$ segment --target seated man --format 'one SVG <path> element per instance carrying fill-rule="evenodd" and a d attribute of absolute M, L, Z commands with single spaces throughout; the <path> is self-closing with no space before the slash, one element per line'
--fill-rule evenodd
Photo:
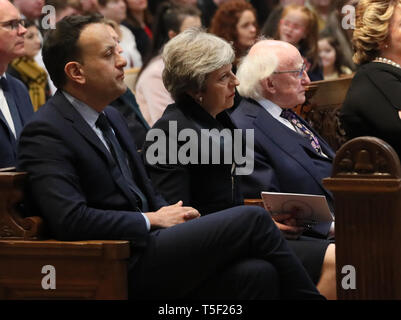
<path fill-rule="evenodd" d="M 23 126 L 33 114 L 33 107 L 27 90 L 24 84 L 6 72 L 8 64 L 14 59 L 24 55 L 24 35 L 27 31 L 23 25 L 23 21 L 20 21 L 21 15 L 14 5 L 7 0 L 0 0 L 0 78 L 1 76 L 0 85 L 0 168 L 7 167 L 11 167 L 16 165 L 16 141 L 21 131 Z"/>
<path fill-rule="evenodd" d="M 51 236 L 61 240 L 106 239 L 125 239 L 131 241 L 132 255 L 129 262 L 128 277 L 129 297 L 138 299 L 187 298 L 265 299 L 273 298 L 294 299 L 322 299 L 297 258 L 293 255 L 267 212 L 261 208 L 240 206 L 200 218 L 197 210 L 182 206 L 182 201 L 170 206 L 154 191 L 123 118 L 115 109 L 106 106 L 127 90 L 123 80 L 125 61 L 121 55 L 121 49 L 108 31 L 101 17 L 70 16 L 63 19 L 50 31 L 43 48 L 43 55 L 46 66 L 58 91 L 38 112 L 33 120 L 22 131 L 19 146 L 19 168 L 29 173 L 28 184 L 32 203 L 43 216 L 50 230 Z"/>
<path fill-rule="evenodd" d="M 306 72 L 304 62 L 298 50 L 293 46 L 285 42 L 272 40 L 265 40 L 257 43 L 253 46 L 241 65 L 237 73 L 240 84 L 238 88 L 239 93 L 245 98 L 231 115 L 236 125 L 242 129 L 254 129 L 255 139 L 255 166 L 252 174 L 243 178 L 243 190 L 245 198 L 260 198 L 260 191 L 325 195 L 330 207 L 333 211 L 333 198 L 331 193 L 322 186 L 322 178 L 330 176 L 334 154 L 330 146 L 303 120 L 290 109 L 305 101 L 305 88 L 310 82 Z M 311 231 L 321 237 L 326 237 L 334 232 L 330 223 L 321 223 L 314 227 Z"/>

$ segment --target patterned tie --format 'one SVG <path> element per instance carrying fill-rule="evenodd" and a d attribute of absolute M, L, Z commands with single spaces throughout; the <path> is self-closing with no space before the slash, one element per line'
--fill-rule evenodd
<path fill-rule="evenodd" d="M 298 118 L 296 114 L 290 109 L 283 109 L 280 115 L 282 117 L 288 120 L 293 126 L 301 131 L 309 140 L 313 148 L 320 154 L 322 154 L 322 150 L 320 146 L 319 142 L 315 135 L 303 124 L 301 122 Z"/>
<path fill-rule="evenodd" d="M 4 95 L 6 99 L 10 112 L 13 121 L 16 134 L 17 139 L 22 130 L 22 123 L 16 104 L 12 94 L 10 90 L 8 82 L 5 77 L 1 77 L 0 82 L 0 84 L 3 90 Z"/>
<path fill-rule="evenodd" d="M 96 125 L 102 132 L 105 139 L 109 146 L 110 150 L 120 169 L 122 174 L 130 189 L 134 193 L 141 203 L 142 211 L 147 212 L 149 209 L 147 200 L 144 194 L 143 194 L 135 183 L 133 179 L 132 173 L 128 165 L 127 160 L 125 154 L 112 129 L 106 116 L 101 112 L 97 121 L 96 120 Z"/>

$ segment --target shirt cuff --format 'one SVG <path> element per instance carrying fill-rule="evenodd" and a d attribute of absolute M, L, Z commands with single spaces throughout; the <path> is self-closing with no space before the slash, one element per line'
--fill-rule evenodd
<path fill-rule="evenodd" d="M 149 232 L 151 227 L 150 222 L 148 218 L 145 214 L 141 212 L 141 213 L 144 218 L 146 222 L 147 229 Z"/>

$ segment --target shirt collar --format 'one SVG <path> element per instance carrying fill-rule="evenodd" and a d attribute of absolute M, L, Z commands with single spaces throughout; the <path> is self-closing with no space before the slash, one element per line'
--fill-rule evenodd
<path fill-rule="evenodd" d="M 63 90 L 62 92 L 67 99 L 79 113 L 84 119 L 91 127 L 95 127 L 95 124 L 98 118 L 100 113 L 96 111 L 83 102 L 72 96 Z"/>
<path fill-rule="evenodd" d="M 282 111 L 282 108 L 278 106 L 278 105 L 267 99 L 263 98 L 257 101 L 263 108 L 275 118 L 279 118 Z"/>

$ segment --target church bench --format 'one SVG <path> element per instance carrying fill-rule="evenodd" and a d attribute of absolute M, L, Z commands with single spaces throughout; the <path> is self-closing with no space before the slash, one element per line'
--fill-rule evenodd
<path fill-rule="evenodd" d="M 336 153 L 331 177 L 323 180 L 325 187 L 333 192 L 335 201 L 337 290 L 338 298 L 347 300 L 366 299 L 401 299 L 401 251 L 399 245 L 401 238 L 401 171 L 400 160 L 392 147 L 382 140 L 372 137 L 360 137 L 351 140 L 344 144 Z"/>
<path fill-rule="evenodd" d="M 359 137 L 346 142 L 336 153 L 331 177 L 325 178 L 323 182 L 326 188 L 333 192 L 335 204 L 335 227 L 337 294 L 339 300 L 385 299 L 401 299 L 401 251 L 399 245 L 401 238 L 401 167 L 399 158 L 391 146 L 382 140 L 374 137 Z M 245 199 L 245 204 L 263 206 L 263 201 L 259 199 Z"/>
<path fill-rule="evenodd" d="M 59 241 L 43 238 L 44 223 L 40 217 L 23 217 L 20 205 L 23 199 L 23 190 L 26 173 L 13 172 L 8 168 L 0 170 L 0 299 L 127 299 L 127 260 L 130 254 L 130 249 L 128 241 L 116 240 L 66 241 Z"/>

